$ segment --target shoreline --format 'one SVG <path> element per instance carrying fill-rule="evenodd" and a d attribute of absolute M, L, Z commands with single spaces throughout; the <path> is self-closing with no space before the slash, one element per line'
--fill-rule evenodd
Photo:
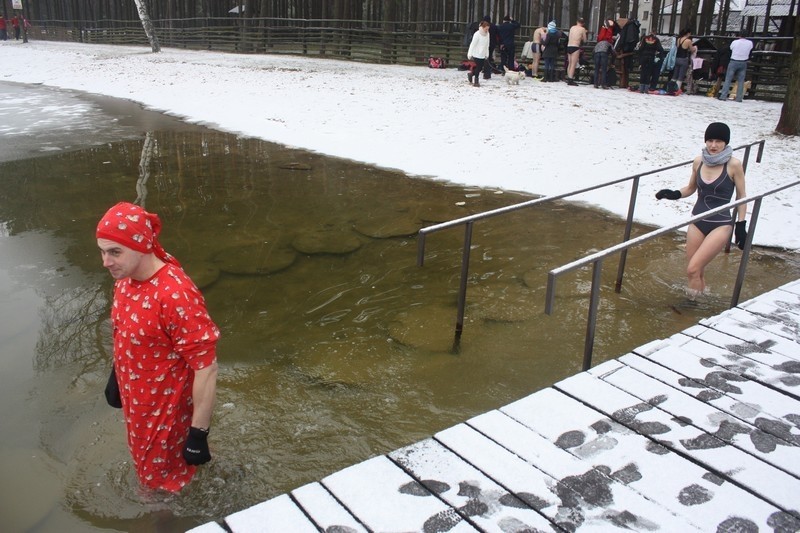
<path fill-rule="evenodd" d="M 571 87 L 561 83 L 546 84 L 529 79 L 510 87 L 497 75 L 477 89 L 467 85 L 465 73 L 458 70 L 371 64 L 292 56 L 244 55 L 166 49 L 157 55 L 138 47 L 33 41 L 23 46 L 2 42 L 0 52 L 25 68 L 4 73 L 0 80 L 77 90 L 136 102 L 146 109 L 194 124 L 403 172 L 411 176 L 545 196 L 564 193 L 690 159 L 702 148 L 702 133 L 709 122 L 722 121 L 732 126 L 732 146 L 766 139 L 764 162 L 748 167 L 748 194 L 756 194 L 795 180 L 797 173 L 791 162 L 800 150 L 800 139 L 774 133 L 782 104 L 749 100 L 742 103 L 722 102 L 699 96 L 662 97 L 636 94 L 626 90 L 596 91 L 589 86 Z M 688 178 L 689 170 L 683 168 L 642 179 L 635 221 L 661 227 L 688 219 L 693 201 L 657 202 L 651 193 L 661 188 L 680 188 Z M 800 186 L 765 200 L 753 244 L 797 251 L 800 247 L 800 237 L 792 230 L 793 206 L 800 203 Z M 627 210 L 629 188 L 617 186 L 572 198 L 624 217 Z"/>

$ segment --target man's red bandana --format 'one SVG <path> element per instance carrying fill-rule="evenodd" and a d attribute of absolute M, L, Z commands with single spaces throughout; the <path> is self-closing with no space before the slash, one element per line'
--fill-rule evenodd
<path fill-rule="evenodd" d="M 140 206 L 126 202 L 120 202 L 107 211 L 98 224 L 96 231 L 96 237 L 113 241 L 141 253 L 153 253 L 163 261 L 179 265 L 175 258 L 165 252 L 158 241 L 162 225 L 158 215 L 146 211 Z"/>

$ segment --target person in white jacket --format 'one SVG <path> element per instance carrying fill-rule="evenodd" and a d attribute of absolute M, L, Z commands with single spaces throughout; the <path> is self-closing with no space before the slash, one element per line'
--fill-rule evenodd
<path fill-rule="evenodd" d="M 489 54 L 489 46 L 490 40 L 489 31 L 490 23 L 484 20 L 480 24 L 479 29 L 473 35 L 471 43 L 467 55 L 468 60 L 474 61 L 476 65 L 468 74 L 468 82 L 478 88 L 479 86 L 479 74 L 483 71 L 484 63 Z"/>

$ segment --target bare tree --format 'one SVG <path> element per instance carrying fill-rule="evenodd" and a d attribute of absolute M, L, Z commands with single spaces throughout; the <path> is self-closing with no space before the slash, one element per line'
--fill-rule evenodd
<path fill-rule="evenodd" d="M 800 135 L 800 15 L 794 18 L 794 35 L 787 89 L 778 124 L 776 128 L 776 132 L 788 135 Z"/>
<path fill-rule="evenodd" d="M 699 10 L 699 0 L 683 0 L 682 4 L 680 22 L 680 28 L 691 28 L 692 33 L 696 33 L 697 18 L 697 14 Z"/>
<path fill-rule="evenodd" d="M 160 46 L 152 23 L 148 13 L 147 8 L 143 0 L 134 0 L 138 11 L 139 17 L 142 23 L 146 35 L 150 43 L 152 51 L 156 53 L 160 52 Z"/>
<path fill-rule="evenodd" d="M 650 16 L 650 28 L 654 32 L 660 32 L 660 15 L 662 7 L 661 0 L 653 0 Z"/>
<path fill-rule="evenodd" d="M 714 14 L 715 0 L 702 0 L 700 14 L 700 19 L 697 31 L 700 34 L 707 35 L 711 33 L 712 20 Z"/>

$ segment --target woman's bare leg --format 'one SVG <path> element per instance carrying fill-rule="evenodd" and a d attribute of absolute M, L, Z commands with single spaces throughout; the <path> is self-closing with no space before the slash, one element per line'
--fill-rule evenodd
<path fill-rule="evenodd" d="M 686 251 L 688 263 L 687 267 L 688 287 L 689 296 L 694 297 L 700 294 L 705 290 L 704 271 L 706 266 L 714 259 L 730 240 L 732 230 L 730 226 L 718 227 L 706 236 L 692 224 L 687 231 L 687 240 Z"/>

